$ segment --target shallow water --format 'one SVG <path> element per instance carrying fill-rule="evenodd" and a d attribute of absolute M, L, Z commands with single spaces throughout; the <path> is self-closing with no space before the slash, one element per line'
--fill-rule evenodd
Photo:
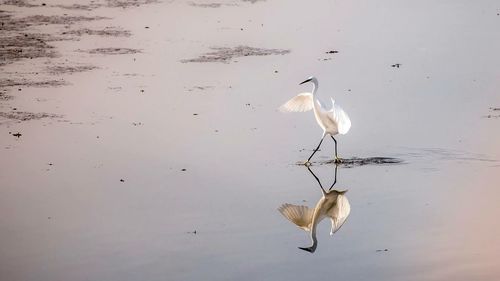
<path fill-rule="evenodd" d="M 130 36 L 80 35 L 74 40 L 50 41 L 59 56 L 23 59 L 1 66 L 2 80 L 65 81 L 59 87 L 33 87 L 28 83 L 3 88 L 12 98 L 0 102 L 0 187 L 0 276 L 7 280 L 294 280 L 329 278 L 352 280 L 495 280 L 499 279 L 500 233 L 498 200 L 500 119 L 494 109 L 500 107 L 499 7 L 495 1 L 343 1 L 321 1 L 309 4 L 280 1 L 218 1 L 221 5 L 205 2 L 163 1 L 124 8 L 107 5 L 88 10 L 56 8 L 62 1 L 46 1 L 46 7 L 1 6 L 16 16 L 61 15 L 109 18 L 62 25 L 33 26 L 29 31 L 58 35 L 71 30 L 104 30 L 108 27 L 130 32 Z M 330 94 L 350 115 L 353 125 L 348 135 L 338 137 L 340 157 L 349 158 L 390 157 L 403 160 L 400 164 L 352 166 L 339 166 L 335 189 L 345 190 L 352 209 L 346 224 L 330 238 L 327 219 L 318 226 L 318 249 L 312 254 L 297 249 L 310 243 L 308 234 L 285 220 L 276 209 L 283 203 L 314 206 L 322 192 L 306 168 L 295 164 L 308 158 L 322 134 L 311 113 L 281 114 L 276 108 L 296 94 L 311 89 L 297 84 L 312 74 L 319 78 L 319 92 L 326 100 Z M 212 47 L 233 48 L 240 47 L 291 51 L 283 54 L 233 56 L 226 62 L 186 62 L 213 51 Z M 311 167 L 326 187 L 333 183 L 333 141 L 325 140 Z M 24 121 L 7 117 L 15 111 L 49 115 Z M 88 50 L 138 50 L 128 54 L 93 53 Z M 71 66 L 67 73 L 51 74 L 51 66 Z"/>

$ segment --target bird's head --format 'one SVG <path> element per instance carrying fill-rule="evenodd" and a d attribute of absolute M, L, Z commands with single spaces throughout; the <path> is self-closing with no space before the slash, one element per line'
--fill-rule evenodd
<path fill-rule="evenodd" d="M 312 83 L 316 84 L 318 83 L 317 79 L 313 76 L 310 76 L 309 78 L 299 84 L 300 85 L 301 85 L 308 82 L 312 82 Z"/>
<path fill-rule="evenodd" d="M 314 253 L 317 247 L 315 246 L 317 245 L 314 245 L 310 247 L 298 247 L 299 249 L 312 253 Z"/>

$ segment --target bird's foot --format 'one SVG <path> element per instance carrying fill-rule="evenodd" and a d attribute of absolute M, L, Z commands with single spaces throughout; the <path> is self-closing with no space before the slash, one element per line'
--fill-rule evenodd
<path fill-rule="evenodd" d="M 306 160 L 303 165 L 307 166 L 307 167 L 312 165 L 312 163 L 308 160 Z"/>

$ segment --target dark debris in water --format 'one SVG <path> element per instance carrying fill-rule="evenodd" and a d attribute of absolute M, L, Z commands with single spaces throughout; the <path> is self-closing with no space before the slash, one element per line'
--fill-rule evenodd
<path fill-rule="evenodd" d="M 241 0 L 244 2 L 249 2 L 253 4 L 257 3 L 255 2 L 265 1 L 267 0 Z"/>
<path fill-rule="evenodd" d="M 34 81 L 26 79 L 0 79 L 0 88 L 9 87 L 19 86 L 34 87 L 55 87 L 67 85 L 69 84 L 66 81 L 62 80 L 52 80 Z"/>
<path fill-rule="evenodd" d="M 23 17 L 15 17 L 13 13 L 0 10 L 0 66 L 7 65 L 15 62 L 21 60 L 41 58 L 52 58 L 59 57 L 60 53 L 49 43 L 54 41 L 75 40 L 70 36 L 63 36 L 44 33 L 33 33 L 33 27 L 44 25 L 63 25 L 66 27 L 78 22 L 91 21 L 103 19 L 108 19 L 104 17 L 72 16 L 62 15 L 35 15 Z M 0 88 L 17 86 L 38 87 L 54 87 L 68 84 L 63 79 L 55 80 L 50 79 L 43 80 L 39 78 L 33 79 L 29 79 L 24 76 L 19 78 L 6 75 L 0 79 Z M 5 4 L 27 7 L 33 7 L 29 1 L 4 1 Z M 72 70 L 78 70 L 78 66 Z"/>
<path fill-rule="evenodd" d="M 109 19 L 110 18 L 99 16 L 94 16 L 90 17 L 86 16 L 70 16 L 62 15 L 64 16 L 54 15 L 49 16 L 47 15 L 34 15 L 32 16 L 28 16 L 20 19 L 21 23 L 25 24 L 29 26 L 38 25 L 46 25 L 50 24 L 69 25 L 79 22 L 94 21 L 98 20 Z"/>
<path fill-rule="evenodd" d="M 234 3 L 219 3 L 217 2 L 207 3 L 189 2 L 189 5 L 194 7 L 205 8 L 219 8 L 223 6 L 238 6 L 238 4 Z"/>
<path fill-rule="evenodd" d="M 97 68 L 96 66 L 90 65 L 54 65 L 56 66 L 51 66 L 47 67 L 47 71 L 51 74 L 54 75 L 67 74 L 71 74 L 81 72 L 89 71 Z"/>
<path fill-rule="evenodd" d="M 21 121 L 25 121 L 38 119 L 47 118 L 61 118 L 62 116 L 57 114 L 45 113 L 37 113 L 21 111 L 13 111 L 9 112 L 0 112 L 0 117 L 7 119 Z"/>
<path fill-rule="evenodd" d="M 123 29 L 118 27 L 106 27 L 103 29 L 94 29 L 84 28 L 62 32 L 62 35 L 73 35 L 77 36 L 90 35 L 100 36 L 121 37 L 127 37 L 131 36 L 131 32 L 128 30 Z"/>
<path fill-rule="evenodd" d="M 115 37 L 127 37 L 131 35 L 130 31 L 118 27 L 90 28 L 79 25 L 77 29 L 72 27 L 76 24 L 79 24 L 111 18 L 107 17 L 90 15 L 92 14 L 72 15 L 65 14 L 61 9 L 60 14 L 47 13 L 42 7 L 48 6 L 58 8 L 88 11 L 103 7 L 112 8 L 123 8 L 136 7 L 146 4 L 157 3 L 157 0 L 111 0 L 87 1 L 71 5 L 64 5 L 64 1 L 60 1 L 61 5 L 49 4 L 40 1 L 22 0 L 0 0 L 0 5 L 6 5 L 31 9 L 28 16 L 20 16 L 14 11 L 8 11 L 0 10 L 0 66 L 8 65 L 21 60 L 28 60 L 42 58 L 48 58 L 48 65 L 54 65 L 51 59 L 63 56 L 51 42 L 76 40 L 85 35 L 91 35 Z M 5 73 L 0 79 L 0 101 L 10 100 L 13 96 L 7 94 L 9 87 L 21 86 L 30 87 L 55 87 L 69 84 L 62 79 L 53 80 L 50 76 L 42 75 L 38 76 L 38 72 L 20 74 L 16 72 L 9 74 Z M 71 64 L 67 62 L 63 64 L 48 67 L 41 74 L 50 74 L 55 75 L 67 73 L 73 73 L 92 70 L 95 66 Z M 141 52 L 139 50 L 124 48 L 100 48 L 86 51 L 90 53 L 111 54 L 131 54 Z M 59 30 L 49 34 L 36 31 L 38 26 L 53 26 Z"/>
<path fill-rule="evenodd" d="M 47 42 L 70 40 L 74 40 L 70 38 L 62 36 L 55 36 L 51 34 L 41 33 L 32 33 L 32 27 L 36 26 L 53 24 L 69 26 L 77 22 L 98 20 L 107 18 L 101 17 L 69 16 L 62 16 L 54 15 L 50 16 L 42 15 L 36 15 L 24 17 L 14 17 L 11 12 L 0 11 L 0 65 L 4 65 L 9 64 L 21 59 L 29 59 L 45 57 L 50 58 L 59 56 L 54 47 Z"/>
<path fill-rule="evenodd" d="M 93 70 L 98 68 L 97 66 L 89 65 L 54 65 L 56 66 L 51 66 L 47 67 L 47 71 L 51 74 L 53 75 L 66 74 L 71 74 L 75 73 L 88 71 Z"/>
<path fill-rule="evenodd" d="M 82 50 L 77 50 L 81 52 L 85 52 L 91 54 L 98 54 L 111 55 L 130 54 L 141 53 L 141 50 L 128 48 L 94 48 L 96 49 Z"/>
<path fill-rule="evenodd" d="M 124 8 L 137 7 L 148 4 L 158 3 L 160 1 L 156 0 L 106 0 L 105 2 L 105 6 L 107 7 L 116 8 L 114 7 Z"/>
<path fill-rule="evenodd" d="M 187 91 L 191 92 L 197 90 L 201 91 L 209 89 L 213 89 L 215 87 L 213 86 L 194 86 L 191 88 L 187 89 Z"/>
<path fill-rule="evenodd" d="M 185 59 L 180 62 L 186 63 L 197 62 L 201 63 L 210 62 L 216 62 L 229 63 L 233 59 L 238 57 L 257 56 L 282 55 L 290 53 L 290 50 L 280 49 L 273 49 L 257 48 L 246 46 L 238 46 L 233 48 L 229 47 L 210 47 L 213 51 L 204 54 L 196 58 L 190 59 Z"/>
<path fill-rule="evenodd" d="M 23 30 L 29 27 L 35 26 L 46 25 L 70 25 L 74 24 L 78 22 L 93 21 L 105 19 L 110 19 L 106 17 L 94 16 L 95 17 L 80 16 L 65 16 L 53 15 L 49 16 L 45 15 L 35 15 L 18 18 L 11 17 L 11 14 L 3 12 L 0 16 L 0 19 L 2 23 L 0 30 L 9 31 L 16 31 Z"/>
<path fill-rule="evenodd" d="M 222 3 L 201 3 L 189 2 L 190 7 L 191 6 L 205 8 L 218 8 L 222 6 Z"/>
<path fill-rule="evenodd" d="M 83 4 L 61 5 L 56 5 L 53 7 L 58 7 L 63 9 L 76 10 L 92 11 L 92 10 L 104 7 L 109 8 L 124 8 L 137 7 L 148 4 L 157 3 L 159 2 L 156 0 L 105 0 L 107 1 L 97 3 L 93 1 L 88 4 Z"/>
<path fill-rule="evenodd" d="M 12 133 L 10 132 L 8 133 L 15 137 L 19 138 L 23 135 L 22 134 L 18 132 L 16 133 Z"/>
<path fill-rule="evenodd" d="M 0 36 L 0 65 L 5 65 L 21 59 L 30 59 L 44 57 L 56 57 L 57 55 L 52 46 L 46 43 L 50 36 L 41 34 L 17 34 L 13 35 L 6 35 Z"/>
<path fill-rule="evenodd" d="M 9 95 L 4 91 L 6 90 L 2 90 L 1 92 L 0 90 L 0 101 L 5 101 L 10 100 L 14 97 L 10 95 Z"/>
<path fill-rule="evenodd" d="M 383 165 L 400 164 L 404 163 L 404 159 L 389 157 L 372 157 L 362 158 L 355 157 L 351 158 L 341 158 L 341 162 L 336 162 L 334 159 L 317 163 L 320 165 L 330 164 L 334 164 L 345 167 L 349 168 L 357 166 L 372 165 Z M 298 162 L 297 165 L 307 165 L 303 162 Z"/>
<path fill-rule="evenodd" d="M 81 4 L 63 5 L 54 5 L 54 7 L 63 8 L 61 9 L 76 10 L 91 11 L 98 8 L 99 8 L 103 6 L 102 4 L 94 3 L 91 3 L 87 4 Z"/>
<path fill-rule="evenodd" d="M 31 1 L 19 0 L 6 0 L 1 3 L 1 4 L 6 5 L 14 6 L 19 7 L 36 7 L 40 5 L 37 5 L 29 3 Z"/>
<path fill-rule="evenodd" d="M 489 114 L 482 117 L 490 119 L 493 118 L 500 118 L 500 114 Z M 491 107 L 489 108 L 491 112 L 499 113 L 498 112 L 500 111 L 500 107 Z"/>
<path fill-rule="evenodd" d="M 402 159 L 390 157 L 374 157 L 362 158 L 354 157 L 352 158 L 345 158 L 347 159 L 342 158 L 339 164 L 340 165 L 348 167 L 358 166 L 371 165 L 375 165 L 396 164 L 400 164 L 404 162 Z M 330 161 L 326 162 L 326 164 L 335 163 L 335 159 Z"/>
<path fill-rule="evenodd" d="M 0 65 L 5 65 L 21 59 L 30 59 L 44 57 L 53 58 L 59 55 L 55 50 L 54 46 L 48 44 L 47 42 L 73 40 L 73 38 L 43 33 L 33 33 L 29 31 L 33 26 L 48 25 L 64 25 L 69 26 L 77 22 L 94 21 L 108 18 L 104 17 L 70 16 L 50 15 L 52 16 L 42 15 L 35 15 L 24 17 L 14 17 L 10 12 L 0 11 L 1 32 L 0 33 Z"/>
<path fill-rule="evenodd" d="M 329 50 L 331 51 L 327 51 L 324 53 L 330 55 L 339 53 L 339 51 L 335 50 Z M 319 58 L 318 61 L 329 61 L 333 59 L 330 57 L 326 57 L 328 58 Z"/>

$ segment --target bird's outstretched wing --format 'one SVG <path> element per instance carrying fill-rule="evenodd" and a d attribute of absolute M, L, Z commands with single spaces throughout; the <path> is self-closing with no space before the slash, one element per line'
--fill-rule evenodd
<path fill-rule="evenodd" d="M 351 122 L 349 117 L 347 114 L 339 105 L 335 104 L 335 100 L 331 97 L 332 104 L 332 108 L 330 111 L 332 114 L 333 120 L 337 125 L 339 134 L 346 134 L 349 130 L 351 126 Z"/>
<path fill-rule="evenodd" d="M 330 217 L 332 225 L 330 235 L 332 235 L 340 229 L 341 227 L 345 222 L 350 213 L 350 205 L 348 199 L 343 194 L 347 191 L 343 191 L 345 192 L 342 192 L 338 195 L 336 205 L 332 208 L 329 211 L 326 215 Z"/>
<path fill-rule="evenodd" d="M 314 210 L 309 208 L 306 206 L 302 206 L 285 203 L 280 207 L 278 209 L 281 214 L 290 221 L 302 229 L 308 231 L 310 230 L 312 218 Z"/>
<path fill-rule="evenodd" d="M 311 110 L 313 107 L 313 97 L 311 93 L 301 93 L 288 101 L 280 107 L 278 108 L 282 112 L 303 112 Z"/>

